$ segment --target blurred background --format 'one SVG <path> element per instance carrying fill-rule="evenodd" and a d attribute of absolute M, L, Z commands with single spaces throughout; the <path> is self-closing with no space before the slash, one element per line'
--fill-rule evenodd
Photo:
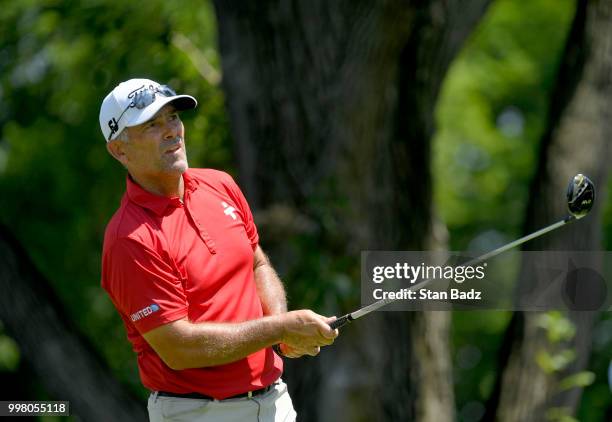
<path fill-rule="evenodd" d="M 564 217 L 564 189 L 571 175 L 587 173 L 598 187 L 597 206 L 586 220 L 525 246 L 537 250 L 610 250 L 612 246 L 612 204 L 608 199 L 612 50 L 612 1 L 563 0 L 291 1 L 152 1 L 135 3 L 120 1 L 0 0 L 0 400 L 70 400 L 74 417 L 42 417 L 38 420 L 145 420 L 147 391 L 140 385 L 136 363 L 119 317 L 100 285 L 100 255 L 105 225 L 118 205 L 125 186 L 125 170 L 107 154 L 97 119 L 101 100 L 119 82 L 134 77 L 151 78 L 199 99 L 197 110 L 183 113 L 190 166 L 220 168 L 236 177 L 254 211 L 263 246 L 286 283 L 291 309 L 310 308 L 322 314 L 341 315 L 359 306 L 359 253 L 363 250 L 427 250 L 485 251 Z M 445 312 L 379 313 L 345 328 L 336 343 L 316 357 L 286 362 L 286 379 L 302 421 L 612 421 L 612 380 L 608 377 L 612 354 L 612 316 L 608 311 L 528 313 L 459 311 Z"/>

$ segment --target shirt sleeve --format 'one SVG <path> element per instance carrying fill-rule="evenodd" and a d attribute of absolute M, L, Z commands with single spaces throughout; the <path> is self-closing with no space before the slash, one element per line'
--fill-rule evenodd
<path fill-rule="evenodd" d="M 131 321 L 141 334 L 163 325 L 185 317 L 188 311 L 186 296 L 181 280 L 171 264 L 162 258 L 157 252 L 135 240 L 127 238 L 117 240 L 110 250 L 103 256 L 103 286 L 108 292 L 116 307 L 127 319 Z"/>
<path fill-rule="evenodd" d="M 258 244 L 259 238 L 257 230 L 251 210 L 245 197 L 236 183 L 230 175 L 227 175 L 229 182 L 228 190 L 230 195 L 238 207 L 243 217 L 246 232 L 253 250 L 255 250 Z"/>

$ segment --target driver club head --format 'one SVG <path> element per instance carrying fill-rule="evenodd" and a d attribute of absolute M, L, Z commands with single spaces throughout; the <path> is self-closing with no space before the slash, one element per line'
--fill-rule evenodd
<path fill-rule="evenodd" d="M 586 176 L 582 174 L 578 174 L 570 180 L 567 191 L 568 210 L 571 215 L 577 219 L 579 219 L 587 215 L 594 203 L 595 197 L 595 188 L 593 182 Z"/>

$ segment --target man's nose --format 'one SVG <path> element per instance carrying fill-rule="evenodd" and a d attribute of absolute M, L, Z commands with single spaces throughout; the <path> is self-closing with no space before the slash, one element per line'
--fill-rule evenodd
<path fill-rule="evenodd" d="M 176 138 L 179 134 L 179 125 L 177 121 L 169 120 L 164 123 L 164 138 L 169 140 L 170 139 Z"/>

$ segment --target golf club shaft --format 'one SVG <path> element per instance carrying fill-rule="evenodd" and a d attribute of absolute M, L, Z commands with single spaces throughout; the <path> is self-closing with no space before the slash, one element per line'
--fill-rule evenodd
<path fill-rule="evenodd" d="M 528 241 L 543 235 L 563 226 L 568 223 L 576 219 L 574 216 L 570 215 L 562 220 L 511 242 L 487 253 L 471 260 L 460 266 L 468 266 L 485 261 L 485 260 L 498 255 L 504 252 L 522 244 Z M 383 299 L 343 316 L 330 323 L 330 327 L 333 329 L 339 328 L 354 320 L 370 313 L 388 304 L 402 299 Z M 423 288 L 434 279 L 426 279 L 409 287 L 408 290 L 413 290 Z"/>

